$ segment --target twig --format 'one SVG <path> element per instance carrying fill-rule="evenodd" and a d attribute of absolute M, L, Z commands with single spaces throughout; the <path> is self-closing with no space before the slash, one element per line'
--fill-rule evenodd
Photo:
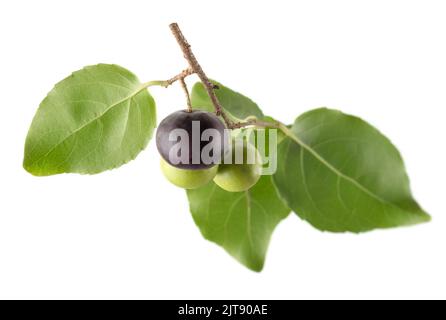
<path fill-rule="evenodd" d="M 179 74 L 167 80 L 158 80 L 150 81 L 146 82 L 141 85 L 141 88 L 145 88 L 153 86 L 161 86 L 165 88 L 169 87 L 170 86 L 177 81 L 184 80 L 188 76 L 194 74 L 194 72 L 190 69 L 186 69 Z"/>
<path fill-rule="evenodd" d="M 168 80 L 167 81 L 168 85 L 171 85 L 175 82 L 179 80 L 183 80 L 183 82 L 185 78 L 195 73 L 192 68 L 190 68 L 183 70 L 181 73 L 175 76 Z"/>
<path fill-rule="evenodd" d="M 253 120 L 248 120 L 244 122 L 240 122 L 234 123 L 233 122 L 232 129 L 238 129 L 253 126 L 263 128 L 271 128 L 280 129 L 282 124 L 280 122 L 274 121 L 276 122 L 263 121 L 255 119 L 251 119 Z"/>
<path fill-rule="evenodd" d="M 190 68 L 183 71 L 184 75 L 183 76 L 179 75 L 176 77 L 172 78 L 173 81 L 180 80 L 184 90 L 185 90 L 188 101 L 188 110 L 191 110 L 190 97 L 184 79 L 187 76 L 194 73 L 197 74 L 203 84 L 208 95 L 209 96 L 214 107 L 217 115 L 222 117 L 228 128 L 232 129 L 243 128 L 253 126 L 265 128 L 273 128 L 282 130 L 285 126 L 279 122 L 273 122 L 263 121 L 255 119 L 251 119 L 244 122 L 233 122 L 225 112 L 218 99 L 213 89 L 218 89 L 218 87 L 212 84 L 200 65 L 192 51 L 190 45 L 185 38 L 180 29 L 177 23 L 173 23 L 169 26 L 183 53 L 184 57 L 188 62 Z"/>
<path fill-rule="evenodd" d="M 225 113 L 214 91 L 215 87 L 210 81 L 209 79 L 198 62 L 191 49 L 191 47 L 185 38 L 180 29 L 177 23 L 170 24 L 170 28 L 183 53 L 184 57 L 188 62 L 191 69 L 197 74 L 204 86 L 206 91 L 209 96 L 214 107 L 217 115 L 222 117 L 228 127 L 231 128 L 234 124 Z"/>

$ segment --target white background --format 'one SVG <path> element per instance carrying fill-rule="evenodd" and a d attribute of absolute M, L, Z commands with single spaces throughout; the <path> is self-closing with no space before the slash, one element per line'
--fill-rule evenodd
<path fill-rule="evenodd" d="M 0 142 L 0 298 L 358 298 L 446 298 L 445 128 L 446 102 L 446 9 L 444 1 L 357 1 L 103 1 L 2 1 L 0 5 Z M 301 113 L 314 107 L 327 106 L 363 117 L 392 139 L 404 156 L 415 196 L 434 219 L 431 223 L 414 227 L 372 232 L 361 235 L 321 233 L 293 214 L 279 226 L 273 236 L 264 271 L 259 274 L 247 270 L 218 247 L 202 238 L 189 213 L 185 193 L 165 181 L 158 168 L 159 157 L 153 142 L 136 160 L 119 169 L 94 176 L 64 175 L 36 179 L 21 168 L 24 142 L 29 125 L 40 102 L 55 83 L 83 66 L 101 62 L 119 64 L 136 73 L 142 81 L 169 78 L 187 66 L 167 26 L 174 20 L 180 24 L 202 65 L 210 76 L 254 99 L 266 112 L 285 122 L 291 122 Z M 176 85 L 169 89 L 152 89 L 158 104 L 159 120 L 185 105 L 181 89 Z"/>

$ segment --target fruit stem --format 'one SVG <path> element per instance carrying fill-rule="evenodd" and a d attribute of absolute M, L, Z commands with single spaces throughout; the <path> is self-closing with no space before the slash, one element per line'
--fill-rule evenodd
<path fill-rule="evenodd" d="M 187 85 L 183 77 L 179 81 L 185 94 L 187 102 L 187 112 L 192 112 L 192 107 L 190 95 L 188 90 Z"/>

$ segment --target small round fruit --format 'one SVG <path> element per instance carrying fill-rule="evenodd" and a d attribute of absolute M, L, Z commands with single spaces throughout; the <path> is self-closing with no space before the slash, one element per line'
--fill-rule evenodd
<path fill-rule="evenodd" d="M 262 169 L 261 156 L 257 149 L 253 145 L 245 143 L 242 150 L 241 147 L 232 147 L 232 164 L 220 164 L 219 167 L 218 172 L 214 179 L 214 182 L 223 189 L 230 192 L 240 192 L 248 190 L 256 184 L 260 178 Z M 238 165 L 235 161 L 236 150 L 239 150 L 239 152 L 243 151 L 243 163 Z M 247 155 L 250 151 L 255 155 L 253 163 L 247 163 Z"/>
<path fill-rule="evenodd" d="M 183 169 L 203 169 L 213 167 L 216 163 L 220 163 L 224 155 L 226 148 L 227 139 L 225 139 L 225 127 L 221 120 L 213 113 L 202 111 L 192 111 L 182 110 L 173 113 L 166 117 L 159 125 L 156 135 L 156 142 L 158 150 L 164 160 L 168 162 L 172 166 Z M 215 155 L 216 160 L 211 162 L 209 159 L 202 159 L 202 152 L 204 147 L 208 150 L 216 150 Z M 213 128 L 217 138 L 203 139 L 203 131 L 211 132 Z"/>
<path fill-rule="evenodd" d="M 205 185 L 211 181 L 216 175 L 218 170 L 218 166 L 215 166 L 208 169 L 200 169 L 196 170 L 182 169 L 172 166 L 163 159 L 161 159 L 161 169 L 165 177 L 173 184 L 179 187 L 186 189 L 195 189 Z"/>

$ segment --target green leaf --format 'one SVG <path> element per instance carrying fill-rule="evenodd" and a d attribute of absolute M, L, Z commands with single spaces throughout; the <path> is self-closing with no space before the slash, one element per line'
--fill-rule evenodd
<path fill-rule="evenodd" d="M 279 197 L 277 191 L 273 185 L 271 176 L 263 176 L 255 186 L 248 191 L 240 193 L 233 193 L 225 191 L 212 182 L 203 188 L 187 191 L 191 210 L 194 220 L 205 238 L 220 245 L 230 254 L 243 264 L 252 270 L 259 271 L 263 269 L 266 253 L 272 233 L 279 222 L 288 216 L 290 211 Z M 224 86 L 217 82 L 213 81 L 218 87 L 215 92 L 225 112 L 235 120 L 243 120 L 249 117 L 255 117 L 263 120 L 264 115 L 258 106 L 250 99 Z M 202 84 L 197 82 L 193 88 L 191 95 L 192 107 L 212 112 L 214 108 Z M 272 118 L 264 118 L 267 120 L 272 120 Z"/>
<path fill-rule="evenodd" d="M 277 130 L 277 143 L 280 144 L 286 137 L 286 136 L 283 131 L 277 129 L 269 128 L 264 129 L 268 132 L 271 130 Z M 278 121 L 272 117 L 270 116 L 264 116 L 262 120 L 263 121 L 274 123 L 277 123 Z"/>
<path fill-rule="evenodd" d="M 24 168 L 31 173 L 38 176 L 43 176 L 64 173 L 74 173 L 93 174 L 118 167 L 135 158 L 146 146 L 153 133 L 156 123 L 156 112 L 154 100 L 145 88 L 131 72 L 117 65 L 101 64 L 85 67 L 58 83 L 41 103 L 32 123 L 26 141 L 24 163 Z"/>
<path fill-rule="evenodd" d="M 247 97 L 228 88 L 215 81 L 211 82 L 219 87 L 214 90 L 219 101 L 226 112 L 235 119 L 242 120 L 252 116 L 256 117 L 260 119 L 263 118 L 263 114 L 257 104 Z M 191 97 L 192 107 L 212 112 L 214 111 L 213 105 L 202 83 L 198 82 L 193 87 Z"/>
<path fill-rule="evenodd" d="M 390 141 L 377 130 L 359 118 L 328 109 L 317 109 L 304 114 L 298 118 L 289 132 L 290 138 L 285 140 L 280 144 L 278 154 L 278 170 L 273 179 L 279 191 L 291 209 L 318 229 L 335 232 L 363 232 L 378 228 L 386 228 L 409 225 L 429 221 L 429 215 L 423 211 L 413 198 L 410 191 L 409 182 L 400 154 Z"/>
<path fill-rule="evenodd" d="M 281 201 L 273 184 L 271 176 L 263 176 L 253 188 L 245 192 L 237 193 L 228 192 L 220 188 L 213 182 L 199 189 L 187 191 L 191 211 L 195 222 L 205 238 L 223 247 L 226 251 L 243 264 L 254 271 L 261 271 L 263 267 L 267 249 L 273 231 L 281 220 L 287 217 L 290 211 Z"/>

